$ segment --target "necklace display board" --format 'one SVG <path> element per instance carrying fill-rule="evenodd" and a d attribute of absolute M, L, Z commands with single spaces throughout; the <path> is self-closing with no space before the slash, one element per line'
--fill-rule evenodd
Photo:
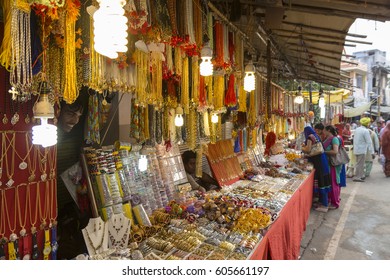
<path fill-rule="evenodd" d="M 88 253 L 91 256 L 101 254 L 108 250 L 108 227 L 106 223 L 99 217 L 95 218 L 91 218 L 88 223 L 86 227 L 82 229 L 82 233 L 87 247 Z"/>
<path fill-rule="evenodd" d="M 131 220 L 126 217 L 121 213 L 121 214 L 113 214 L 107 222 L 108 230 L 108 248 L 126 249 L 128 246 L 129 237 L 131 228 Z"/>

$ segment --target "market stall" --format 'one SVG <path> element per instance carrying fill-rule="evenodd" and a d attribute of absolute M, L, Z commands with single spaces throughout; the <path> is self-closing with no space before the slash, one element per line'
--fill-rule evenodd
<path fill-rule="evenodd" d="M 295 151 L 284 154 L 288 138 L 295 138 L 303 129 L 309 106 L 308 100 L 287 91 L 255 68 L 254 54 L 248 56 L 248 51 L 253 51 L 247 39 L 212 4 L 201 1 L 127 1 L 72 1 L 17 1 L 5 0 L 2 7 L 3 15 L 2 44 L 0 49 L 2 114 L 0 186 L 0 259 L 42 259 L 73 258 L 84 253 L 91 259 L 142 258 L 201 259 L 247 259 L 256 246 L 265 246 L 276 233 L 268 235 L 284 219 L 282 210 L 291 199 L 293 206 L 302 183 L 310 169 L 289 166 L 287 154 L 299 156 Z M 202 158 L 206 158 L 220 191 L 203 193 L 195 191 L 189 181 L 178 146 L 184 143 L 196 154 L 195 180 L 202 175 Z M 305 219 L 306 210 L 293 208 Z M 276 159 L 264 159 L 280 154 Z M 248 222 L 253 216 L 258 222 Z M 71 245 L 66 242 L 78 241 Z"/>

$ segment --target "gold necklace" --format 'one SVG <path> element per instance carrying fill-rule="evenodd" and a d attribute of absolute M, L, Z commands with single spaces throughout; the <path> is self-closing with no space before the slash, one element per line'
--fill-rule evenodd
<path fill-rule="evenodd" d="M 5 218 L 3 218 L 5 215 L 5 207 L 4 205 L 6 201 L 5 200 L 5 191 L 4 189 L 0 189 L 1 195 L 1 207 L 0 212 L 2 219 L 0 219 L 0 246 L 2 242 L 5 238 L 4 236 L 5 234 L 5 227 L 6 223 Z"/>
<path fill-rule="evenodd" d="M 5 134 L 8 132 L 2 132 L 2 140 L 1 151 L 0 168 L 0 187 L 2 184 L 1 180 L 2 176 L 3 164 L 4 160 L 3 160 L 7 155 L 9 148 L 12 146 L 10 142 L 8 145 L 8 147 L 7 147 Z"/>
<path fill-rule="evenodd" d="M 30 194 L 29 189 L 27 189 L 27 184 L 25 183 L 20 183 L 15 189 L 15 212 L 17 207 L 18 213 L 18 217 L 19 225 L 21 229 L 20 232 L 20 236 L 23 237 L 25 236 L 26 232 L 25 226 L 27 221 L 27 198 Z M 26 194 L 24 212 L 24 217 L 22 220 L 22 210 L 19 193 L 19 188 L 22 186 L 26 186 Z"/>
<path fill-rule="evenodd" d="M 3 201 L 5 209 L 6 216 L 10 232 L 11 232 L 10 239 L 11 241 L 15 241 L 17 239 L 17 235 L 14 233 L 16 229 L 16 210 L 15 208 L 14 215 L 14 220 L 13 218 L 14 223 L 12 227 L 11 224 L 11 222 L 9 212 L 7 200 L 6 199 L 4 194 Z M 14 204 L 15 205 L 16 203 L 16 195 L 15 193 Z"/>
<path fill-rule="evenodd" d="M 42 154 L 39 147 L 37 147 L 38 152 L 39 156 L 39 169 L 41 174 L 40 179 L 41 177 L 41 181 L 46 181 L 47 177 L 46 168 L 47 170 L 47 159 L 48 151 L 46 147 L 44 149 L 44 153 Z"/>
<path fill-rule="evenodd" d="M 35 225 L 37 221 L 38 213 L 38 204 L 40 199 L 39 196 L 40 196 L 39 189 L 39 182 L 37 182 L 37 188 L 35 202 L 35 212 L 34 221 L 32 218 L 32 208 L 31 199 L 31 195 L 27 196 L 28 204 L 29 219 L 31 226 L 31 232 L 33 235 L 36 231 L 36 229 Z M 28 184 L 27 187 L 27 192 L 30 193 L 30 184 Z"/>
<path fill-rule="evenodd" d="M 48 154 L 49 168 L 50 169 L 49 178 L 50 180 L 54 179 L 56 175 L 56 171 L 57 155 L 57 145 L 53 145 L 55 146 L 51 148 L 51 153 L 50 150 Z"/>
<path fill-rule="evenodd" d="M 21 170 L 25 170 L 28 166 L 27 162 L 26 164 L 26 159 L 28 158 L 33 147 L 33 145 L 30 146 L 30 144 L 28 140 L 28 136 L 29 132 L 26 132 L 25 135 L 26 151 L 26 155 L 23 157 L 21 157 L 16 148 L 14 144 L 12 145 L 15 153 L 21 161 L 19 165 L 19 169 Z"/>
<path fill-rule="evenodd" d="M 11 166 L 8 165 L 10 165 L 8 159 L 8 154 L 6 151 L 5 155 L 5 159 L 6 171 L 8 179 L 7 184 L 6 182 L 7 187 L 11 188 L 14 182 L 13 178 L 14 172 L 14 167 L 15 157 L 14 148 L 11 157 Z M 15 140 L 15 132 L 13 132 L 13 135 L 11 140 L 10 141 L 6 133 L 4 134 L 6 139 L 7 140 L 8 140 L 10 144 L 8 145 L 14 146 Z"/>
<path fill-rule="evenodd" d="M 50 200 L 50 209 L 49 216 L 50 224 L 54 226 L 56 226 L 57 222 L 57 213 L 58 215 L 57 208 L 57 203 L 55 203 L 57 196 L 57 187 L 54 183 L 57 181 L 55 179 L 51 179 L 50 182 L 51 197 Z M 54 211 L 54 215 L 53 213 Z"/>
<path fill-rule="evenodd" d="M 34 181 L 36 176 L 35 174 L 36 170 L 36 166 L 37 152 L 38 154 L 37 149 L 39 149 L 39 147 L 34 145 L 32 145 L 34 150 L 33 154 L 33 158 L 31 162 L 31 158 L 30 155 L 27 159 L 29 174 L 30 174 L 28 178 L 28 182 L 30 182 L 30 183 Z"/>

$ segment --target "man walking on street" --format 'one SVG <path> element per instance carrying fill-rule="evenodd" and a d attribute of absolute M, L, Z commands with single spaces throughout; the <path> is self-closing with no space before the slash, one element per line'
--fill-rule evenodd
<path fill-rule="evenodd" d="M 369 132 L 367 128 L 370 123 L 370 118 L 365 117 L 360 120 L 361 126 L 356 129 L 354 134 L 353 145 L 353 151 L 356 157 L 355 174 L 353 181 L 360 182 L 364 182 L 365 176 L 364 168 L 365 166 L 365 158 L 367 153 L 374 155 L 374 151 L 372 141 Z"/>

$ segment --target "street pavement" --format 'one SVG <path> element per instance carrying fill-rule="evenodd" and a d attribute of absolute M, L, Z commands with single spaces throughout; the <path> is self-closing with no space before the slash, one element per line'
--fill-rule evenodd
<path fill-rule="evenodd" d="M 341 189 L 341 204 L 339 209 L 334 210 L 330 210 L 326 213 L 318 212 L 312 209 L 303 238 L 302 237 L 300 259 L 303 260 L 390 260 L 390 178 L 386 178 L 376 158 L 370 177 L 366 178 L 365 182 L 353 182 L 352 179 L 347 179 L 347 187 Z"/>

